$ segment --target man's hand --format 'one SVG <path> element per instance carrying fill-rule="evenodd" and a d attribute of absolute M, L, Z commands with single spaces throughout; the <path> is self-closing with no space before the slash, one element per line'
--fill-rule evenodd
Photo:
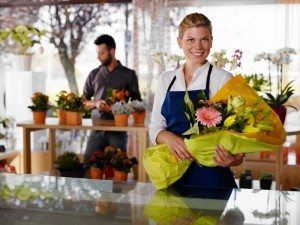
<path fill-rule="evenodd" d="M 95 105 L 97 109 L 98 109 L 105 112 L 110 112 L 112 108 L 112 106 L 110 106 L 103 100 L 97 100 Z"/>
<path fill-rule="evenodd" d="M 244 160 L 245 158 L 245 154 L 243 153 L 237 155 L 233 155 L 228 152 L 223 146 L 219 145 L 216 146 L 214 161 L 218 166 L 226 167 L 237 166 L 241 164 Z"/>

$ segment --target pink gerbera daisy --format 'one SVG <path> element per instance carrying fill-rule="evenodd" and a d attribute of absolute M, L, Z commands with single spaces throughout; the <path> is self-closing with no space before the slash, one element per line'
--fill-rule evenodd
<path fill-rule="evenodd" d="M 222 117 L 220 112 L 213 108 L 207 108 L 203 107 L 199 109 L 198 108 L 195 114 L 196 118 L 196 120 L 202 124 L 203 125 L 209 127 L 214 127 L 219 123 L 222 121 Z"/>

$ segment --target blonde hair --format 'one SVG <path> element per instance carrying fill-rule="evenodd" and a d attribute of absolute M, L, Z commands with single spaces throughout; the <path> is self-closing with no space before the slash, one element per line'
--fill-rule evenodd
<path fill-rule="evenodd" d="M 183 35 L 186 30 L 193 27 L 206 27 L 210 29 L 210 33 L 212 36 L 212 27 L 211 22 L 204 14 L 198 13 L 192 13 L 185 16 L 185 17 L 181 22 L 179 26 L 179 38 L 182 38 Z"/>

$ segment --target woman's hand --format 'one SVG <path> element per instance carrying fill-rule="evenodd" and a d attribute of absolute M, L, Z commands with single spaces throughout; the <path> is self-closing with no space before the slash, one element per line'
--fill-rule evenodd
<path fill-rule="evenodd" d="M 184 160 L 188 159 L 189 160 L 194 160 L 188 151 L 183 139 L 184 138 L 179 135 L 177 135 L 169 131 L 164 131 L 166 130 L 159 132 L 158 136 L 157 134 L 156 142 L 159 144 L 163 144 L 163 143 L 167 144 L 169 148 L 175 157 L 176 158 L 179 160 Z"/>
<path fill-rule="evenodd" d="M 219 145 L 216 146 L 214 161 L 218 166 L 226 167 L 237 166 L 241 164 L 244 160 L 245 158 L 245 154 L 243 153 L 237 155 L 233 155 L 228 152 L 223 146 Z"/>

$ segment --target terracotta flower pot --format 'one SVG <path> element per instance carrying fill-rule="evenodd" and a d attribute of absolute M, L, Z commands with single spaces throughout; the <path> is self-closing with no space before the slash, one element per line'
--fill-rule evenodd
<path fill-rule="evenodd" d="M 127 126 L 128 122 L 128 115 L 126 114 L 114 114 L 115 127 L 116 126 Z"/>
<path fill-rule="evenodd" d="M 59 124 L 62 125 L 66 124 L 67 116 L 67 111 L 62 109 L 57 109 L 57 116 L 59 120 Z"/>
<path fill-rule="evenodd" d="M 91 179 L 103 179 L 103 170 L 99 169 L 100 168 L 91 167 L 89 170 L 89 175 Z"/>
<path fill-rule="evenodd" d="M 82 123 L 82 113 L 80 112 L 67 111 L 66 122 L 67 125 L 81 125 Z"/>
<path fill-rule="evenodd" d="M 114 173 L 114 180 L 121 181 L 127 181 L 128 175 L 126 172 L 115 170 Z"/>
<path fill-rule="evenodd" d="M 144 124 L 145 119 L 146 115 L 146 112 L 133 112 L 132 115 L 133 115 L 133 119 L 135 124 Z"/>
<path fill-rule="evenodd" d="M 114 177 L 114 168 L 110 165 L 108 165 L 104 167 L 104 175 L 105 179 L 109 179 Z"/>
<path fill-rule="evenodd" d="M 35 124 L 45 124 L 45 122 L 47 111 L 33 111 L 33 119 Z"/>

